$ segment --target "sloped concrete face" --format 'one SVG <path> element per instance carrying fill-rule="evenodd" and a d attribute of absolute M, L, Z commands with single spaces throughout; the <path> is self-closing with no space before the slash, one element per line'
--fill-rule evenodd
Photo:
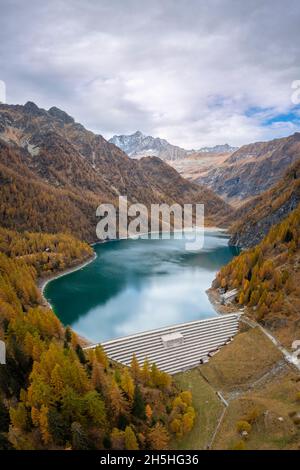
<path fill-rule="evenodd" d="M 160 370 L 173 374 L 182 371 L 190 369 L 204 362 L 229 341 L 238 332 L 240 313 L 219 316 L 211 319 L 195 321 L 141 333 L 108 341 L 101 344 L 108 357 L 125 365 L 129 366 L 131 362 L 134 353 L 141 365 L 147 357 L 150 364 L 155 363 Z M 97 346 L 96 344 L 85 349 L 93 348 Z"/>

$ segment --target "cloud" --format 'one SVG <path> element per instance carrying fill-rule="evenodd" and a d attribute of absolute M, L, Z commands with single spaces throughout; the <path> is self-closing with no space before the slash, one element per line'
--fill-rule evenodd
<path fill-rule="evenodd" d="M 138 129 L 150 134 L 167 138 L 170 142 L 189 148 L 228 142 L 234 145 L 286 135 L 299 129 L 299 108 L 291 101 L 293 81 L 300 79 L 299 25 L 300 5 L 297 0 L 289 0 L 286 4 L 279 0 L 254 0 L 247 2 L 232 0 L 171 0 L 144 2 L 133 0 L 64 0 L 23 2 L 3 0 L 0 22 L 0 38 L 1 80 L 6 81 L 8 102 L 23 103 L 29 99 L 46 108 L 53 105 L 60 106 L 89 128 L 108 137 L 115 133 L 130 133 Z M 282 122 L 276 117 L 283 116 Z"/>

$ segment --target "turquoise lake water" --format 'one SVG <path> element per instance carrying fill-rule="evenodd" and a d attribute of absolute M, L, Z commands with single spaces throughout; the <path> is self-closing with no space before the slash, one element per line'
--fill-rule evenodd
<path fill-rule="evenodd" d="M 238 249 L 228 246 L 228 238 L 224 233 L 210 230 L 205 232 L 204 247 L 198 251 L 186 251 L 185 240 L 153 240 L 149 239 L 121 240 L 100 244 L 94 247 L 97 257 L 94 261 L 81 269 L 51 281 L 46 287 L 44 294 L 63 324 L 70 325 L 79 334 L 95 342 L 100 342 L 104 340 L 183 322 L 212 317 L 216 314 L 205 292 L 211 285 L 217 271 L 238 253 Z"/>

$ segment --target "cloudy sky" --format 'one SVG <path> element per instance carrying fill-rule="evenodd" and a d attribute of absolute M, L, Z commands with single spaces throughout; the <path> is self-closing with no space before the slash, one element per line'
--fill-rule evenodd
<path fill-rule="evenodd" d="M 87 127 L 108 138 L 115 134 L 131 133 L 139 129 L 145 133 L 166 138 L 172 143 L 188 148 L 195 148 L 227 142 L 234 145 L 288 135 L 300 129 L 300 107 L 297 103 L 300 93 L 292 89 L 292 82 L 300 79 L 300 4 L 299 0 L 59 0 L 0 0 L 0 79 L 6 82 L 8 103 L 24 103 L 30 100 L 47 109 L 54 105 L 62 108 Z"/>

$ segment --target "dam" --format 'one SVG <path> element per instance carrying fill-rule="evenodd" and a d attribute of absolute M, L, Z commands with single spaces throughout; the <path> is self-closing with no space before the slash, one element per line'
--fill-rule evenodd
<path fill-rule="evenodd" d="M 124 365 L 129 366 L 134 353 L 135 354 L 141 366 L 146 358 L 150 364 L 155 363 L 159 369 L 168 373 L 173 374 L 194 368 L 200 364 L 208 361 L 210 357 L 216 353 L 223 346 L 229 343 L 238 331 L 239 327 L 240 312 L 218 316 L 213 318 L 198 320 L 140 333 L 103 342 L 101 344 L 109 359 L 119 362 Z M 86 349 L 95 348 L 97 344 L 84 348 Z"/>

